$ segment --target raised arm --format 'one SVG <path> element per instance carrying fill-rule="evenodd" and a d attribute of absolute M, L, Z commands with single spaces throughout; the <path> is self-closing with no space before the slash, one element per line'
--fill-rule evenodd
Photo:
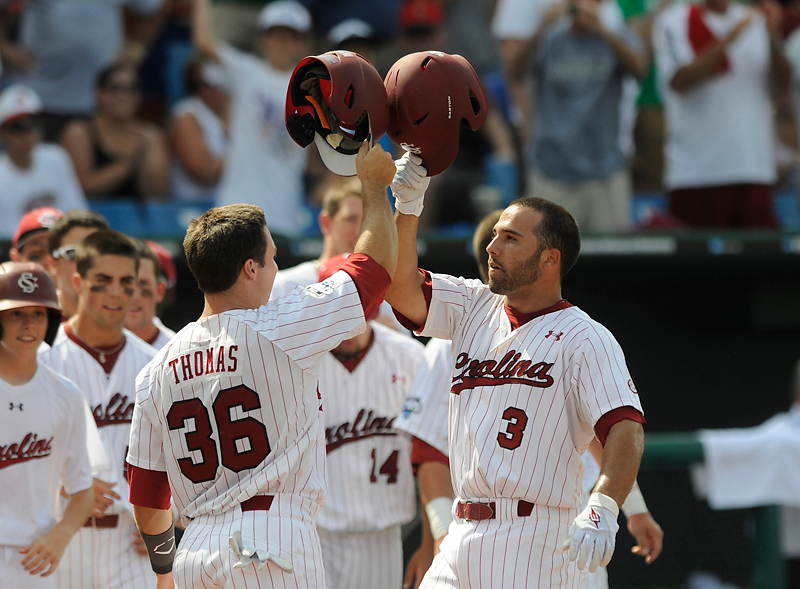
<path fill-rule="evenodd" d="M 395 217 L 398 239 L 398 254 L 397 267 L 392 284 L 386 294 L 385 299 L 392 307 L 416 325 L 424 325 L 428 310 L 422 288 L 424 278 L 418 269 L 418 260 L 416 248 L 416 242 L 418 227 L 418 218 L 422 211 L 424 194 L 429 182 L 426 169 L 422 167 L 420 158 L 407 153 L 397 162 L 397 172 L 392 183 L 392 192 L 395 196 L 397 213 Z"/>
<path fill-rule="evenodd" d="M 212 31 L 209 0 L 194 0 L 192 15 L 192 37 L 193 43 L 197 51 L 210 58 L 215 60 L 219 60 L 219 55 L 217 51 L 217 44 Z"/>
<path fill-rule="evenodd" d="M 395 166 L 391 157 L 379 144 L 371 148 L 366 143 L 361 147 L 356 160 L 356 170 L 362 185 L 363 212 L 362 231 L 354 250 L 355 253 L 363 253 L 370 256 L 384 268 L 390 276 L 394 276 L 397 264 L 398 248 L 398 235 L 392 217 L 392 211 L 386 193 L 395 173 Z"/>

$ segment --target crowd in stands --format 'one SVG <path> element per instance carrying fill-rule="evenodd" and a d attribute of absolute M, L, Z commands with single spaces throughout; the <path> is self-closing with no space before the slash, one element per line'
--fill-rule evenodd
<path fill-rule="evenodd" d="M 109 201 L 194 203 L 201 207 L 244 201 L 264 206 L 272 231 L 289 237 L 314 232 L 323 192 L 334 179 L 312 146 L 304 150 L 291 141 L 284 124 L 286 86 L 300 58 L 340 48 L 361 53 L 384 75 L 399 56 L 418 51 L 437 50 L 464 55 L 480 75 L 490 106 L 487 122 L 476 133 L 464 128 L 457 160 L 431 183 L 423 224 L 427 229 L 470 228 L 485 214 L 519 196 L 535 194 L 565 205 L 576 217 L 584 231 L 623 232 L 645 228 L 738 227 L 774 228 L 783 226 L 773 204 L 776 192 L 796 189 L 797 135 L 794 112 L 800 101 L 800 10 L 796 1 L 678 0 L 345 0 L 85 0 L 0 0 L 0 140 L 0 238 L 9 239 L 24 212 L 46 205 L 67 211 Z M 643 193 L 660 195 L 663 206 L 644 218 L 633 218 L 633 200 Z"/>

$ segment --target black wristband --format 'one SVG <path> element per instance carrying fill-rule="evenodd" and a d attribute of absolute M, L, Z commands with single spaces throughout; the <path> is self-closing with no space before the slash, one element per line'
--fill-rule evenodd
<path fill-rule="evenodd" d="M 176 542 L 174 524 L 164 532 L 157 535 L 149 535 L 141 532 L 142 538 L 147 549 L 153 571 L 158 574 L 165 574 L 171 572 L 172 570 L 176 552 Z"/>

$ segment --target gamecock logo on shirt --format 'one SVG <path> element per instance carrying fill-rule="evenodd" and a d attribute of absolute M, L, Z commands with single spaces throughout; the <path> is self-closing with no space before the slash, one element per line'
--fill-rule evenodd
<path fill-rule="evenodd" d="M 535 362 L 531 359 L 521 360 L 521 354 L 515 350 L 510 350 L 499 362 L 495 360 L 479 360 L 473 359 L 463 352 L 458 355 L 456 359 L 455 369 L 462 371 L 456 374 L 452 381 L 451 393 L 458 394 L 463 390 L 483 386 L 500 386 L 506 384 L 522 384 L 539 388 L 546 388 L 554 385 L 554 379 L 549 373 L 554 363 L 542 362 Z"/>

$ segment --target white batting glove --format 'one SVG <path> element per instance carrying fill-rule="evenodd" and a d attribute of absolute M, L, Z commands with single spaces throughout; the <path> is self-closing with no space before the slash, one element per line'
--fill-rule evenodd
<path fill-rule="evenodd" d="M 407 151 L 400 159 L 395 161 L 396 173 L 391 184 L 391 191 L 395 198 L 395 208 L 398 212 L 419 217 L 422 211 L 425 192 L 430 182 L 427 171 L 422 165 L 422 159 L 418 156 Z"/>
<path fill-rule="evenodd" d="M 562 548 L 569 551 L 569 559 L 574 562 L 577 558 L 577 565 L 580 570 L 584 570 L 588 566 L 589 572 L 594 573 L 599 566 L 606 566 L 610 561 L 614 552 L 616 535 L 619 528 L 617 520 L 619 508 L 615 501 L 609 496 L 599 493 L 594 493 L 590 496 L 587 506 L 575 519 L 569 529 L 567 537 Z"/>
<path fill-rule="evenodd" d="M 229 538 L 229 545 L 239 561 L 233 565 L 234 569 L 242 568 L 250 564 L 254 564 L 259 571 L 265 566 L 267 561 L 270 560 L 285 571 L 290 572 L 294 569 L 291 562 L 279 556 L 264 550 L 251 546 L 243 546 L 242 541 L 241 532 L 237 530 Z"/>

